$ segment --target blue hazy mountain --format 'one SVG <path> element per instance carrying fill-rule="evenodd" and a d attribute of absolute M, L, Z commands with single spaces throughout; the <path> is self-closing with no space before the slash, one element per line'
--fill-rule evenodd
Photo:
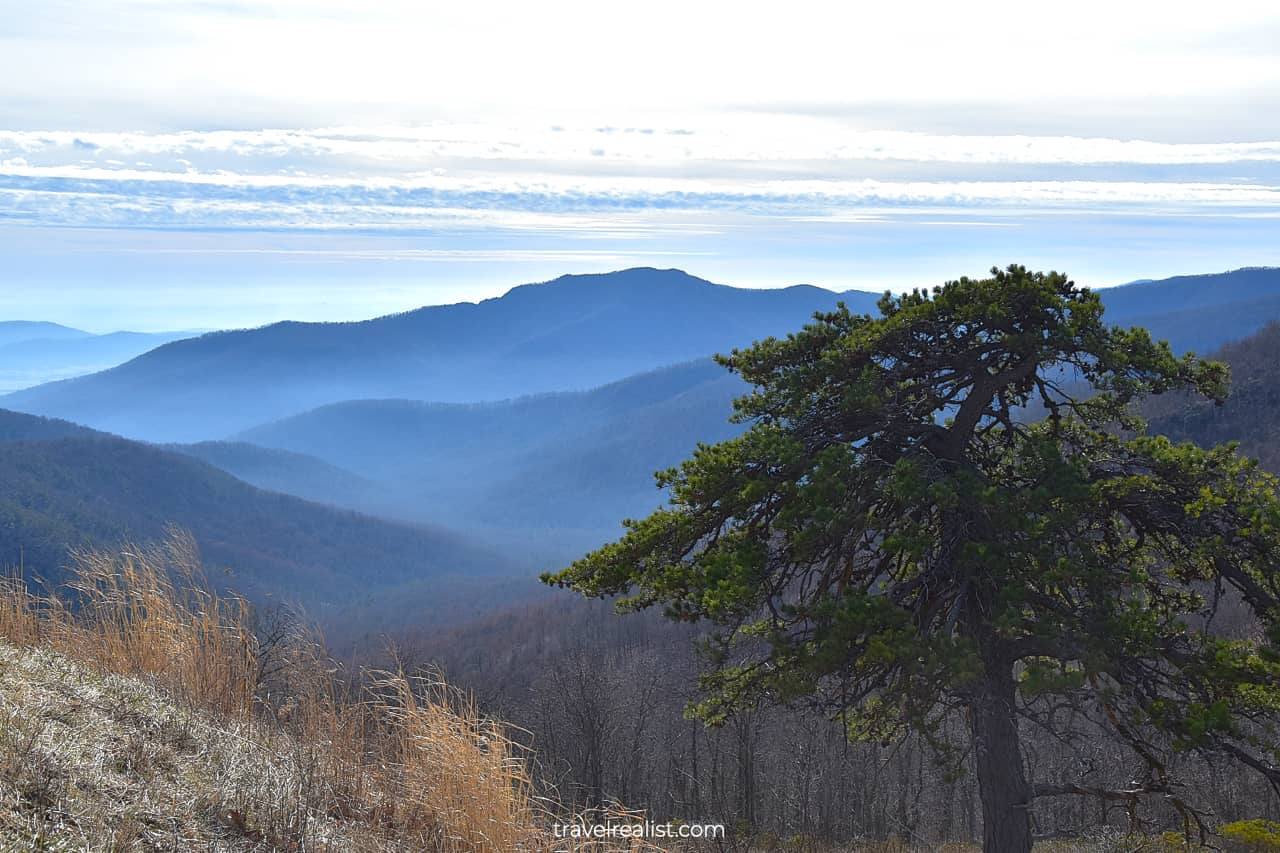
<path fill-rule="evenodd" d="M 381 481 L 436 478 L 445 472 L 474 470 L 474 457 L 492 458 L 494 464 L 525 456 L 543 446 L 572 444 L 573 437 L 628 418 L 691 391 L 728 381 L 740 393 L 746 386 L 708 358 L 651 371 L 587 391 L 540 394 L 510 400 L 470 404 L 396 400 L 358 400 L 332 404 L 245 431 L 236 437 L 252 444 L 304 454 Z"/>
<path fill-rule="evenodd" d="M 293 495 L 317 502 L 349 507 L 376 505 L 380 488 L 372 481 L 313 457 L 284 450 L 261 447 L 241 442 L 204 442 L 191 445 L 165 445 L 160 448 L 200 459 L 258 488 Z M 67 438 L 83 438 L 112 439 L 117 437 L 63 420 L 23 414 L 0 409 L 0 442 L 28 442 Z"/>
<path fill-rule="evenodd" d="M 223 438 L 258 424 L 346 400 L 394 399 L 467 402 L 500 400 L 542 391 L 586 389 L 665 365 L 702 357 L 796 329 L 813 313 L 843 300 L 855 311 L 873 310 L 877 295 L 854 291 L 838 294 L 805 285 L 776 290 L 739 289 L 710 283 L 679 271 L 642 268 L 599 275 L 567 276 L 541 284 L 520 286 L 493 300 L 433 307 L 356 323 L 281 323 L 257 329 L 215 333 L 164 345 L 109 371 L 25 390 L 0 399 L 0 405 L 33 413 L 53 415 L 125 435 L 159 441 L 197 441 Z M 1280 269 L 1250 268 L 1226 273 L 1141 282 L 1101 291 L 1112 323 L 1145 326 L 1178 349 L 1205 352 L 1257 330 L 1268 320 L 1280 318 Z"/>
<path fill-rule="evenodd" d="M 333 404 L 243 432 L 240 440 L 314 456 L 384 484 L 390 509 L 378 509 L 404 518 L 427 517 L 451 524 L 526 531 L 577 529 L 582 535 L 571 541 L 581 544 L 626 516 L 645 514 L 664 498 L 653 487 L 652 473 L 686 458 L 698 442 L 713 442 L 735 434 L 738 428 L 728 423 L 732 399 L 747 390 L 741 382 L 707 359 L 635 376 L 592 391 L 545 395 L 494 403 L 466 405 L 399 400 L 360 400 Z M 1111 322 L 1147 326 L 1178 348 L 1206 351 L 1226 340 L 1243 337 L 1266 320 L 1270 303 L 1280 315 L 1280 274 L 1275 270 L 1242 270 L 1231 273 L 1172 280 L 1144 283 L 1102 291 Z"/>
<path fill-rule="evenodd" d="M 92 333 L 51 322 L 10 320 L 0 322 L 0 347 L 14 343 L 36 339 L 59 340 L 69 340 L 93 336 Z"/>
<path fill-rule="evenodd" d="M 200 459 L 258 488 L 294 495 L 316 502 L 376 512 L 385 512 L 388 508 L 383 491 L 375 482 L 315 457 L 290 451 L 258 446 L 244 442 L 211 441 L 192 444 L 163 444 L 163 448 Z"/>
<path fill-rule="evenodd" d="M 11 392 L 49 382 L 98 372 L 123 363 L 168 342 L 193 336 L 191 332 L 171 332 L 147 333 L 122 331 L 104 334 L 94 334 L 50 323 L 11 321 L 0 323 L 0 393 Z"/>
<path fill-rule="evenodd" d="M 575 431 L 567 440 L 547 441 L 510 466 L 510 470 L 467 507 L 469 516 L 487 524 L 525 526 L 562 525 L 572 518 L 581 528 L 616 529 L 621 519 L 643 517 L 666 501 L 666 494 L 657 490 L 653 472 L 675 466 L 692 454 L 699 443 L 715 443 L 736 436 L 746 427 L 730 422 L 733 400 L 748 390 L 738 377 L 725 374 L 652 404 Z"/>
<path fill-rule="evenodd" d="M 1182 276 L 1155 281 L 1144 281 L 1099 291 L 1106 306 L 1106 321 L 1118 325 L 1147 327 L 1156 338 L 1168 340 L 1176 351 L 1194 351 L 1205 355 L 1228 342 L 1248 336 L 1280 317 L 1280 268 L 1251 267 L 1218 274 Z"/>
<path fill-rule="evenodd" d="M 192 531 L 210 565 L 228 570 L 215 573 L 215 580 L 262 600 L 271 595 L 301 600 L 319 617 L 377 599 L 385 590 L 418 590 L 424 608 L 434 594 L 446 602 L 479 585 L 489 589 L 499 576 L 517 573 L 517 566 L 445 529 L 400 524 L 255 488 L 192 456 L 52 421 L 0 409 L 0 566 L 24 565 L 26 573 L 57 581 L 70 549 L 86 545 L 112 546 L 124 539 L 149 540 L 163 536 L 166 525 L 176 524 Z"/>
<path fill-rule="evenodd" d="M 76 438 L 111 437 L 107 434 L 60 419 L 33 416 L 0 409 L 0 442 L 21 441 L 40 441 L 65 438 Z"/>
<path fill-rule="evenodd" d="M 747 391 L 743 381 L 708 359 L 653 371 L 586 392 L 564 392 L 482 404 L 447 404 L 400 400 L 350 401 L 321 408 L 246 431 L 238 437 L 244 441 L 316 457 L 382 484 L 385 511 L 404 518 L 430 518 L 449 525 L 508 530 L 576 530 L 589 539 L 605 529 L 613 530 L 621 518 L 650 510 L 663 498 L 654 486 L 653 471 L 679 463 L 702 441 L 715 442 L 736 434 L 742 427 L 729 423 L 733 399 Z M 351 505 L 339 494 L 328 499 Z"/>
<path fill-rule="evenodd" d="M 429 308 L 359 324 L 285 324 L 170 343 L 111 371 L 14 395 L 73 418 L 95 413 L 98 425 L 141 423 L 140 432 L 234 434 L 234 440 L 163 449 L 117 438 L 63 421 L 0 412 L 0 562 L 53 565 L 70 545 L 157 536 L 166 521 L 191 527 L 214 563 L 233 566 L 250 592 L 303 592 L 327 612 L 355 601 L 368 613 L 432 607 L 447 586 L 452 607 L 476 606 L 465 590 L 506 562 L 473 541 L 544 566 L 611 538 L 621 517 L 644 515 L 662 500 L 651 473 L 684 460 L 699 442 L 716 442 L 741 430 L 727 420 L 745 385 L 704 356 L 797 328 L 812 313 L 845 298 L 855 310 L 871 310 L 872 294 L 837 294 L 809 287 L 757 292 L 717 286 L 673 271 L 633 270 L 522 287 L 480 304 Z M 1146 326 L 1181 350 L 1212 351 L 1280 316 L 1280 270 L 1246 269 L 1229 273 L 1138 283 L 1102 292 L 1111 323 Z M 1231 355 L 1241 370 L 1236 409 L 1269 411 L 1274 395 L 1263 376 L 1275 367 L 1274 346 L 1253 344 Z M 461 531 L 396 524 L 259 490 L 248 483 L 307 499 Z M 588 388 L 522 396 L 522 389 Z M 1189 414 L 1165 413 L 1187 424 Z"/>
<path fill-rule="evenodd" d="M 506 399 L 536 392 L 585 389 L 658 367 L 700 358 L 798 328 L 817 310 L 831 309 L 842 297 L 858 310 L 870 310 L 878 296 L 857 292 L 840 295 L 812 286 L 759 291 L 716 285 L 677 271 L 645 268 L 598 275 L 566 276 L 547 283 L 517 287 L 497 299 L 422 309 L 363 322 L 318 324 L 287 322 L 250 330 L 214 333 L 165 345 L 109 371 L 22 391 L 0 399 L 0 406 L 59 417 L 136 438 L 186 442 L 222 438 L 251 426 L 343 400 L 389 398 L 459 402 Z"/>

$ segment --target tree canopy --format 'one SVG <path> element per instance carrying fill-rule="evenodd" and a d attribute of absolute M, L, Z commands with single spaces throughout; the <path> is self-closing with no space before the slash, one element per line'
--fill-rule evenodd
<path fill-rule="evenodd" d="M 938 732 L 946 716 L 963 714 L 983 802 L 985 850 L 1016 853 L 1031 849 L 1030 805 L 1037 796 L 1158 797 L 1181 813 L 1187 829 L 1205 830 L 1199 809 L 1181 799 L 1170 756 L 1181 753 L 1224 755 L 1258 770 L 1280 792 L 1272 719 L 1280 701 L 1280 509 L 1274 480 L 1228 445 L 1207 450 L 1146 434 L 1132 404 L 1143 396 L 1182 390 L 1219 402 L 1228 394 L 1227 369 L 1189 354 L 1180 357 L 1141 329 L 1109 327 L 1098 296 L 1057 273 L 1032 272 L 1015 265 L 979 280 L 966 278 L 880 300 L 878 316 L 854 314 L 841 305 L 785 339 L 768 339 L 718 359 L 754 387 L 734 405 L 747 430 L 734 440 L 699 446 L 688 461 L 657 476 L 672 500 L 647 518 L 627 521 L 625 535 L 545 580 L 593 596 L 617 596 L 622 611 L 662 605 L 672 618 L 712 625 L 711 661 L 694 714 L 713 724 L 760 702 L 818 703 L 861 738 L 893 739 L 909 728 L 948 747 Z M 1123 791 L 1027 778 L 1020 740 L 1034 725 L 1065 735 L 1063 710 L 1116 738 L 1146 771 Z M 1225 602 L 1242 603 L 1252 619 L 1246 630 L 1226 631 L 1218 614 Z M 1048 415 L 1027 423 L 1029 408 Z"/>

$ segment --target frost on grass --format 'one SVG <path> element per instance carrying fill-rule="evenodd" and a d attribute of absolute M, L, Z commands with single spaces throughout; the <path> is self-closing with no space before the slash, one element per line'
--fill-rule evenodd
<path fill-rule="evenodd" d="M 242 722 L 217 720 L 174 703 L 173 697 L 137 678 L 100 673 L 46 648 L 20 649 L 0 642 L 0 850 L 206 849 L 235 850 L 302 848 L 341 850 L 368 848 L 368 833 L 309 807 L 309 788 L 316 784 L 307 760 L 310 750 L 280 732 Z M 262 828 L 284 826 L 304 831 L 288 839 L 269 838 Z M 389 849 L 384 837 L 374 849 Z"/>
<path fill-rule="evenodd" d="M 164 543 L 76 553 L 66 591 L 35 597 L 20 577 L 0 575 L 0 850 L 280 850 L 315 851 L 430 850 L 439 853 L 548 853 L 567 849 L 548 828 L 576 817 L 536 789 L 528 755 L 505 725 L 482 716 L 471 700 L 441 682 L 394 673 L 363 673 L 352 685 L 337 681 L 321 646 L 305 629 L 262 640 L 247 601 L 222 594 L 207 583 L 192 538 L 176 530 Z M 573 851 L 608 851 L 609 844 L 570 844 Z M 640 815 L 614 810 L 608 814 L 639 821 Z"/>

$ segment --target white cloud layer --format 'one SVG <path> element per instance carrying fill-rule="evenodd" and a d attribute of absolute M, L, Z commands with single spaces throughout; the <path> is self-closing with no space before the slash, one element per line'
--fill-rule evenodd
<path fill-rule="evenodd" d="M 940 1 L 868 4 L 797 0 L 784 6 L 762 0 L 658 0 L 627 7 L 582 0 L 433 2 L 375 0 L 357 5 L 333 0 L 116 0 L 0 0 L 0 113 L 27 127 L 320 126 L 338 123 L 417 122 L 444 117 L 589 116 L 674 110 L 733 112 L 767 107 L 796 112 L 817 107 L 918 106 L 906 129 L 939 101 L 1003 104 L 1005 130 L 1018 123 L 1018 110 L 1051 113 L 1070 101 L 1091 103 L 1095 111 L 1115 102 L 1146 103 L 1148 113 L 1177 111 L 1167 100 L 1216 102 L 1218 113 L 1280 86 L 1280 12 L 1272 2 L 1221 0 L 1215 3 L 1091 0 L 1054 4 L 996 0 L 972 5 Z"/>
<path fill-rule="evenodd" d="M 0 318 L 66 308 L 70 323 L 146 311 L 152 328 L 241 322 L 227 305 L 255 305 L 251 319 L 334 318 L 402 308 L 567 272 L 644 263 L 681 266 L 726 282 L 767 285 L 805 280 L 841 287 L 929 281 L 1012 261 L 1069 268 L 1094 283 L 1280 261 L 1274 229 L 1280 203 L 1280 5 L 1256 0 L 1133 2 L 848 4 L 657 0 L 636 7 L 574 0 L 533 3 L 307 0 L 0 0 Z"/>
<path fill-rule="evenodd" d="M 0 152 L 61 160 L 70 155 L 95 162 L 162 155 L 170 158 L 231 156 L 248 160 L 363 164 L 389 170 L 411 170 L 454 159 L 490 161 L 613 161 L 668 164 L 696 161 L 761 161 L 898 160 L 925 163 L 1073 165 L 1119 164 L 1140 165 L 1197 165 L 1239 162 L 1280 162 L 1280 141 L 1191 143 L 1168 143 L 1100 138 L 1011 135 L 941 135 L 918 132 L 857 130 L 835 120 L 796 116 L 786 117 L 742 116 L 715 119 L 669 116 L 665 122 L 636 126 L 567 127 L 562 125 L 509 126 L 440 121 L 418 126 L 337 127 L 311 130 L 189 131 L 166 133 L 67 131 L 0 131 Z"/>
<path fill-rule="evenodd" d="M 644 225 L 646 211 L 739 211 L 765 218 L 845 215 L 851 209 L 911 212 L 930 205 L 983 216 L 1003 210 L 1026 215 L 1063 209 L 1108 211 L 1142 209 L 1153 213 L 1264 212 L 1280 203 L 1280 142 L 1174 144 L 1063 137 L 947 136 L 899 132 L 843 132 L 816 119 L 765 120 L 743 118 L 705 128 L 687 116 L 685 121 L 649 127 L 507 127 L 439 122 L 427 126 L 159 133 L 0 131 L 0 214 L 11 224 L 206 228 L 334 228 L 598 230 L 599 235 L 657 234 L 659 224 Z"/>

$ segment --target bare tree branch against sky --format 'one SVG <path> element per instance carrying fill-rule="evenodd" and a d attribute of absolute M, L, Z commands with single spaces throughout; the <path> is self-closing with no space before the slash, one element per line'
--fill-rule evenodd
<path fill-rule="evenodd" d="M 900 287 L 1009 261 L 1068 268 L 1089 285 L 1280 262 L 1275 234 L 1280 210 L 1280 13 L 1266 3 L 930 4 L 877 9 L 863 4 L 657 3 L 627 8 L 594 3 L 190 2 L 55 0 L 36 3 L 0 2 L 0 313 L 95 326 L 187 327 L 368 316 L 423 304 L 489 297 L 520 281 L 634 265 L 675 266 L 728 283 L 770 287 L 802 281 L 840 289 Z"/>

